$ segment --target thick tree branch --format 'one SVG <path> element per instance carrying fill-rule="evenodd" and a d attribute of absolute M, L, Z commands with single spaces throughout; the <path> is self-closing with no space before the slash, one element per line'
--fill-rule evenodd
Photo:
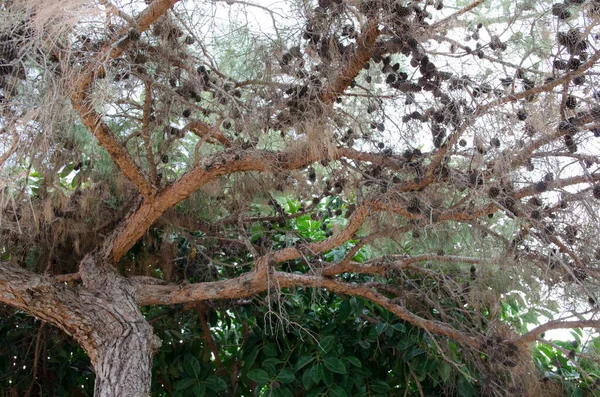
<path fill-rule="evenodd" d="M 86 299 L 95 299 L 84 291 L 79 291 L 73 288 L 68 287 L 63 283 L 52 281 L 49 277 L 30 272 L 22 268 L 0 261 L 0 301 L 24 311 L 60 328 L 68 334 L 72 336 L 83 346 L 87 347 L 92 363 L 97 358 L 93 352 L 97 350 L 95 325 L 81 315 L 87 309 L 82 302 Z"/>
<path fill-rule="evenodd" d="M 156 193 L 156 189 L 148 180 L 127 152 L 122 143 L 118 141 L 112 132 L 103 120 L 101 115 L 95 110 L 93 101 L 90 95 L 90 89 L 97 76 L 105 74 L 104 65 L 110 60 L 122 55 L 134 39 L 134 35 L 139 35 L 167 11 L 178 0 L 154 0 L 136 19 L 137 28 L 129 32 L 121 31 L 117 42 L 105 45 L 100 54 L 90 61 L 79 74 L 73 87 L 71 98 L 71 102 L 85 126 L 89 129 L 99 142 L 107 151 L 115 163 L 124 174 L 139 190 L 144 197 L 151 197 Z"/>
<path fill-rule="evenodd" d="M 372 56 L 375 50 L 375 43 L 380 33 L 378 26 L 379 20 L 372 18 L 368 23 L 363 33 L 357 40 L 358 46 L 353 55 L 338 75 L 333 80 L 329 85 L 325 87 L 319 98 L 323 103 L 331 103 L 342 93 L 349 87 L 351 83 L 361 70 L 363 66 Z"/>
<path fill-rule="evenodd" d="M 543 92 L 547 92 L 560 85 L 584 74 L 589 68 L 593 67 L 600 58 L 600 51 L 597 51 L 592 57 L 577 69 L 567 73 L 560 77 L 547 83 L 538 86 L 519 93 L 515 93 L 501 97 L 477 108 L 474 113 L 465 121 L 460 125 L 458 129 L 449 136 L 447 141 L 436 153 L 431 162 L 428 166 L 423 179 L 416 187 L 420 188 L 424 187 L 433 182 L 435 171 L 450 149 L 454 147 L 464 132 L 481 116 L 488 113 L 492 109 L 498 106 L 532 96 Z M 541 143 L 546 139 L 541 139 Z"/>

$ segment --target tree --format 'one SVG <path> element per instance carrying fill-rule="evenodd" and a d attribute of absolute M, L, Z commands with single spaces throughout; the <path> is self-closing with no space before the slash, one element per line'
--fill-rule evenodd
<path fill-rule="evenodd" d="M 146 316 L 154 309 L 169 317 L 179 310 L 194 308 L 208 345 L 207 313 L 221 313 L 212 324 L 228 328 L 226 313 L 258 296 L 252 317 L 301 324 L 312 321 L 321 339 L 318 349 L 292 360 L 316 359 L 315 375 L 300 383 L 273 363 L 273 372 L 249 366 L 238 390 L 234 371 L 228 393 L 267 389 L 276 394 L 344 393 L 359 388 L 348 375 L 340 385 L 327 378 L 362 366 L 350 349 L 357 344 L 326 338 L 327 305 L 331 305 L 345 334 L 355 329 L 344 322 L 348 314 L 373 325 L 375 340 L 397 347 L 405 330 L 414 330 L 454 375 L 458 389 L 493 395 L 550 393 L 553 385 L 537 372 L 528 346 L 537 341 L 551 347 L 557 362 L 536 361 L 557 371 L 572 362 L 581 388 L 597 387 L 597 345 L 569 351 L 540 337 L 543 332 L 560 328 L 598 328 L 598 230 L 600 109 L 597 104 L 599 2 L 567 0 L 563 3 L 430 1 L 424 2 L 330 0 L 282 3 L 276 10 L 240 0 L 197 5 L 167 0 L 122 3 L 73 1 L 67 10 L 60 1 L 2 1 L 0 76 L 4 181 L 0 301 L 56 326 L 74 338 L 88 356 L 95 371 L 95 395 L 146 396 L 151 388 L 152 357 L 161 344 Z M 422 395 L 450 375 L 426 383 L 414 373 L 430 373 L 438 361 L 422 361 L 424 368 L 411 368 L 421 353 L 405 354 L 399 367 L 407 376 L 386 378 L 369 393 L 387 394 L 400 378 Z M 537 322 L 550 298 L 572 316 L 526 329 L 508 316 L 528 309 L 528 322 Z M 223 391 L 223 380 L 207 374 L 198 390 Z M 203 366 L 190 354 L 185 365 L 198 380 Z M 265 343 L 261 351 L 263 363 L 277 353 Z M 315 298 L 316 313 L 295 312 Z M 251 21 L 262 12 L 269 22 L 254 25 Z M 579 359 L 592 360 L 583 368 Z M 256 320 L 256 326 L 274 324 Z M 288 332 L 290 339 L 304 334 Z"/>

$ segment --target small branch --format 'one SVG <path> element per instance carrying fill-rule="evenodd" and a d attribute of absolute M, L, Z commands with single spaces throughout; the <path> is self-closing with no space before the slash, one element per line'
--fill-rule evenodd
<path fill-rule="evenodd" d="M 212 128 L 206 124 L 198 120 L 194 120 L 189 122 L 185 128 L 201 138 L 213 141 L 217 141 L 226 147 L 231 147 L 232 145 L 229 139 L 218 130 L 218 125 Z"/>
<path fill-rule="evenodd" d="M 600 320 L 578 320 L 574 321 L 552 320 L 533 329 L 521 336 L 514 339 L 512 342 L 516 344 L 523 343 L 527 343 L 532 342 L 536 340 L 540 334 L 554 329 L 579 328 L 600 328 Z"/>
<path fill-rule="evenodd" d="M 437 22 L 432 25 L 430 29 L 433 31 L 446 23 L 450 21 L 456 21 L 458 17 L 472 10 L 477 7 L 485 1 L 483 0 L 477 0 L 472 3 L 466 6 L 460 10 Z"/>
<path fill-rule="evenodd" d="M 409 365 L 409 367 L 410 373 L 414 380 L 416 384 L 420 397 L 424 397 L 424 393 L 423 392 L 422 387 L 417 377 L 410 367 Z M 407 386 L 408 388 L 408 385 Z"/>
<path fill-rule="evenodd" d="M 77 272 L 78 273 L 65 274 L 57 275 L 53 276 L 54 279 L 59 282 L 63 282 L 69 284 L 73 283 L 72 282 L 80 280 L 81 278 L 80 274 Z"/>
<path fill-rule="evenodd" d="M 34 356 L 33 361 L 32 375 L 32 379 L 28 389 L 26 393 L 25 392 L 25 397 L 29 397 L 31 395 L 34 386 L 37 382 L 36 380 L 38 371 L 40 356 L 41 346 L 41 342 L 46 322 L 42 321 L 40 326 L 36 340 Z"/>
<path fill-rule="evenodd" d="M 572 359 L 569 355 L 569 351 L 567 349 L 563 348 L 552 342 L 541 338 L 537 338 L 537 341 L 551 346 L 557 350 L 558 350 L 570 360 L 571 362 L 586 379 L 591 383 L 595 382 L 590 376 L 579 364 L 575 359 L 574 355 Z M 575 352 L 574 352 L 578 356 L 582 356 Z M 599 360 L 593 360 L 597 362 Z"/>
<path fill-rule="evenodd" d="M 143 139 L 146 152 L 147 161 L 148 161 L 150 168 L 152 180 L 156 184 L 158 184 L 158 181 L 156 165 L 154 158 L 150 136 L 149 121 L 151 110 L 151 94 L 152 96 L 151 87 L 151 83 L 146 81 L 144 85 L 145 85 L 145 93 L 143 109 L 142 131 L 141 135 Z"/>
<path fill-rule="evenodd" d="M 134 20 L 128 15 L 122 11 L 117 8 L 114 4 L 107 0 L 99 0 L 100 4 L 107 8 L 108 12 L 109 13 L 117 16 L 126 21 L 131 28 L 135 28 L 136 24 Z"/>
<path fill-rule="evenodd" d="M 214 356 L 217 366 L 218 372 L 223 373 L 224 371 L 223 365 L 216 345 L 214 340 L 210 331 L 210 327 L 206 319 L 207 316 L 206 307 L 203 303 L 200 303 L 194 307 L 200 321 L 204 336 L 205 340 Z"/>
<path fill-rule="evenodd" d="M 156 190 L 149 182 L 129 155 L 122 143 L 118 141 L 107 125 L 103 122 L 102 117 L 94 108 L 90 90 L 98 75 L 106 74 L 104 66 L 109 60 L 122 55 L 131 45 L 133 40 L 129 38 L 129 31 L 121 29 L 115 42 L 105 45 L 99 55 L 93 58 L 81 71 L 75 81 L 71 95 L 71 102 L 85 126 L 89 129 L 99 142 L 107 151 L 115 163 L 123 173 L 139 190 L 144 197 L 149 198 L 154 196 Z M 139 34 L 143 32 L 177 2 L 177 0 L 155 0 L 143 11 L 135 21 L 137 29 L 133 28 Z"/>
<path fill-rule="evenodd" d="M 13 131 L 12 138 L 12 142 L 10 148 L 6 151 L 0 156 L 0 167 L 3 167 L 2 166 L 7 159 L 15 152 L 18 146 L 19 140 L 20 142 L 19 135 L 16 131 Z"/>
<path fill-rule="evenodd" d="M 308 288 L 324 288 L 337 294 L 343 294 L 362 297 L 381 306 L 394 314 L 399 318 L 421 328 L 426 329 L 435 334 L 446 336 L 453 339 L 457 342 L 477 349 L 481 345 L 477 338 L 467 335 L 449 326 L 435 320 L 427 320 L 412 313 L 407 309 L 395 303 L 383 295 L 370 288 L 354 284 L 346 283 L 321 276 L 311 275 L 293 274 L 277 271 L 269 271 L 269 263 L 264 256 L 257 261 L 255 269 L 236 278 L 222 281 L 183 285 L 171 285 L 165 286 L 151 285 L 137 286 L 138 305 L 189 303 L 217 299 L 228 299 L 245 298 L 275 287 L 280 288 L 290 288 L 302 286 Z"/>
<path fill-rule="evenodd" d="M 443 159 L 451 148 L 455 146 L 459 139 L 466 130 L 469 127 L 481 116 L 488 113 L 492 109 L 498 106 L 541 93 L 546 92 L 585 73 L 587 69 L 593 67 L 600 58 L 600 51 L 597 51 L 588 61 L 579 68 L 564 75 L 552 81 L 524 91 L 519 93 L 515 93 L 501 97 L 477 108 L 472 116 L 471 116 L 454 132 L 449 136 L 447 142 L 438 150 L 428 166 L 423 179 L 420 183 L 411 184 L 411 188 L 418 189 L 426 186 L 433 182 L 435 178 L 434 174 Z"/>

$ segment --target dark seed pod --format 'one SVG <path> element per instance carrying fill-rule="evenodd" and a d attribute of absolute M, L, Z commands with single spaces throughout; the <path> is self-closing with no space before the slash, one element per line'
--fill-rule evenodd
<path fill-rule="evenodd" d="M 495 137 L 491 139 L 491 145 L 494 147 L 499 148 L 501 146 L 501 142 L 500 142 L 499 138 Z"/>
<path fill-rule="evenodd" d="M 548 173 L 544 176 L 544 180 L 547 182 L 552 182 L 554 179 L 554 175 L 551 171 L 550 173 Z"/>
<path fill-rule="evenodd" d="M 500 190 L 498 187 L 492 186 L 488 191 L 488 196 L 491 198 L 496 198 L 500 194 Z"/>
<path fill-rule="evenodd" d="M 573 57 L 568 61 L 568 65 L 569 69 L 573 70 L 577 70 L 581 65 L 581 63 L 580 59 Z"/>
<path fill-rule="evenodd" d="M 191 113 L 191 110 L 189 109 L 185 109 L 182 114 L 183 116 L 183 117 L 187 118 L 190 117 Z"/>
<path fill-rule="evenodd" d="M 459 141 L 459 145 L 463 147 L 465 147 L 467 145 L 467 141 L 464 139 L 460 139 Z"/>
<path fill-rule="evenodd" d="M 565 106 L 570 109 L 574 109 L 576 107 L 577 103 L 577 101 L 575 97 L 571 95 L 568 95 L 565 104 Z"/>
<path fill-rule="evenodd" d="M 526 167 L 527 171 L 531 172 L 534 171 L 535 167 L 533 163 L 532 164 L 531 160 L 528 160 L 527 164 L 526 162 Z"/>
<path fill-rule="evenodd" d="M 572 135 L 565 135 L 564 138 L 564 142 L 569 152 L 573 153 L 577 151 L 577 146 L 575 143 Z"/>
<path fill-rule="evenodd" d="M 567 61 L 566 61 L 562 59 L 557 59 L 553 61 L 553 67 L 558 70 L 563 70 L 567 69 L 568 65 Z"/>
<path fill-rule="evenodd" d="M 553 234 L 555 231 L 555 226 L 553 224 L 549 224 L 544 226 L 543 231 L 546 234 Z"/>
<path fill-rule="evenodd" d="M 563 19 L 568 19 L 571 15 L 570 11 L 567 9 L 567 5 L 562 3 L 556 3 L 552 5 L 552 14 L 560 19 L 565 20 Z"/>
<path fill-rule="evenodd" d="M 168 155 L 165 154 L 161 156 L 161 162 L 165 164 L 168 163 L 169 159 Z"/>
<path fill-rule="evenodd" d="M 600 184 L 595 184 L 592 190 L 593 196 L 595 199 L 600 200 Z"/>
<path fill-rule="evenodd" d="M 534 207 L 541 207 L 543 204 L 543 202 L 539 197 L 535 196 L 528 201 L 528 204 Z"/>
<path fill-rule="evenodd" d="M 548 189 L 548 185 L 547 182 L 543 181 L 542 181 L 535 183 L 535 191 L 540 193 L 545 191 Z"/>
<path fill-rule="evenodd" d="M 408 212 L 412 214 L 418 214 L 421 212 L 420 201 L 417 197 L 410 197 L 412 198 L 408 201 L 407 210 Z"/>
<path fill-rule="evenodd" d="M 483 184 L 483 176 L 478 172 L 474 171 L 469 173 L 469 184 L 473 186 L 478 186 Z"/>
<path fill-rule="evenodd" d="M 575 239 L 578 233 L 578 231 L 576 227 L 572 225 L 567 225 L 565 228 L 565 238 L 568 244 L 573 244 L 575 243 Z"/>
<path fill-rule="evenodd" d="M 314 183 L 316 180 L 316 174 L 314 168 L 310 167 L 308 170 L 308 176 L 310 181 Z"/>
<path fill-rule="evenodd" d="M 135 41 L 139 40 L 141 36 L 140 32 L 136 29 L 131 29 L 128 33 L 128 39 L 134 41 Z"/>
<path fill-rule="evenodd" d="M 577 133 L 577 128 L 573 124 L 568 121 L 561 121 L 558 125 L 557 129 L 561 132 L 567 132 L 571 135 Z"/>

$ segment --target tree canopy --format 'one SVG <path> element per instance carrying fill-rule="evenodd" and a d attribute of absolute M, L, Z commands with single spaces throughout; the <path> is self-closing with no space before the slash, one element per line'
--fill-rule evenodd
<path fill-rule="evenodd" d="M 600 244 L 600 180 L 599 1 L 407 0 L 284 0 L 267 4 L 257 1 L 95 0 L 4 0 L 0 2 L 0 163 L 1 171 L 0 278 L 2 375 L 4 394 L 129 396 L 160 395 L 320 396 L 447 395 L 593 395 L 600 386 L 599 316 Z M 545 334 L 556 329 L 572 330 L 569 340 L 554 341 Z"/>

